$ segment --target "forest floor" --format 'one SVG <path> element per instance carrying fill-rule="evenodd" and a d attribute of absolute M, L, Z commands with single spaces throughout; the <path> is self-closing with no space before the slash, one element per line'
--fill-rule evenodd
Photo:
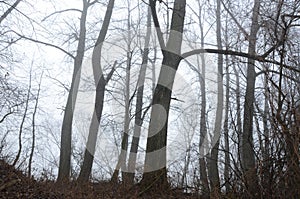
<path fill-rule="evenodd" d="M 68 183 L 61 185 L 56 185 L 53 181 L 45 180 L 36 180 L 32 178 L 27 177 L 22 171 L 16 169 L 2 160 L 0 160 L 0 198 L 11 199 L 23 198 L 30 199 L 46 199 L 50 198 L 57 199 L 77 199 L 92 198 L 90 199 L 105 198 L 126 198 L 130 199 L 137 198 L 199 198 L 199 196 L 191 194 L 187 195 L 187 194 L 180 190 L 163 190 L 141 194 L 141 192 L 137 186 L 133 187 L 127 187 L 123 185 L 109 182 L 91 183 L 83 185 L 79 185 L 75 183 Z"/>

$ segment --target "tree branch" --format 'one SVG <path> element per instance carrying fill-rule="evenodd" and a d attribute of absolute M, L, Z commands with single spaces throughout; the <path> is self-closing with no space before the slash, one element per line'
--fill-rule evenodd
<path fill-rule="evenodd" d="M 72 58 L 72 59 L 76 59 L 75 58 L 73 55 L 62 48 L 53 44 L 49 43 L 34 39 L 27 37 L 18 33 L 14 31 L 11 31 L 20 37 L 27 40 L 37 43 L 52 47 L 57 49 L 61 51 Z"/>
<path fill-rule="evenodd" d="M 229 9 L 230 8 L 227 8 L 224 2 L 222 1 L 224 0 L 221 0 L 221 4 L 222 3 L 224 8 L 228 13 L 231 17 L 238 27 L 243 33 L 247 40 L 249 39 L 249 35 L 245 29 L 243 28 L 235 17 L 231 12 Z"/>
<path fill-rule="evenodd" d="M 11 13 L 13 9 L 15 9 L 17 5 L 21 2 L 21 0 L 17 0 L 13 5 L 11 5 L 9 9 L 0 17 L 0 25 L 2 21 Z"/>
<path fill-rule="evenodd" d="M 156 30 L 160 46 L 161 50 L 162 50 L 162 54 L 164 54 L 164 50 L 166 49 L 166 46 L 164 41 L 162 32 L 160 26 L 157 15 L 156 10 L 156 1 L 154 0 L 149 0 L 149 2 L 151 10 L 153 20 Z"/>
<path fill-rule="evenodd" d="M 9 112 L 3 116 L 3 117 L 0 121 L 1 124 L 5 119 L 5 118 L 15 112 L 11 111 Z"/>
<path fill-rule="evenodd" d="M 206 49 L 196 49 L 182 54 L 181 57 L 183 59 L 193 55 L 205 53 L 210 53 L 228 55 L 232 55 L 247 58 L 249 58 L 260 62 L 269 63 L 284 67 L 285 68 L 300 73 L 300 70 L 288 65 L 282 64 L 280 62 L 273 60 L 269 60 L 264 57 L 265 56 L 257 55 L 251 55 L 247 53 L 239 52 L 230 50 Z"/>
<path fill-rule="evenodd" d="M 69 11 L 77 11 L 81 13 L 82 11 L 78 9 L 70 8 L 72 9 L 68 9 L 57 11 L 49 15 L 42 19 L 42 22 L 46 20 L 48 18 L 56 14 L 57 14 Z"/>
<path fill-rule="evenodd" d="M 115 70 L 117 63 L 117 61 L 115 61 L 113 66 L 111 70 L 107 76 L 106 78 L 106 82 L 107 84 L 110 80 Z"/>

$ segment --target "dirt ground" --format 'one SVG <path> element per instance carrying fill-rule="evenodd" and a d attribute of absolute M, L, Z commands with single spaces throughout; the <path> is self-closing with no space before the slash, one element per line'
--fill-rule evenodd
<path fill-rule="evenodd" d="M 179 190 L 161 190 L 153 192 L 142 193 L 138 186 L 131 187 L 127 187 L 123 185 L 109 182 L 91 183 L 83 185 L 80 185 L 73 182 L 59 185 L 52 181 L 46 180 L 40 180 L 38 181 L 23 174 L 23 172 L 16 169 L 2 160 L 0 160 L 0 198 L 9 199 L 7 198 L 15 199 L 20 198 L 25 199 L 64 199 L 69 198 L 75 199 L 94 198 L 92 199 L 101 198 L 127 198 L 131 199 L 136 198 L 199 198 L 199 196 L 189 194 L 188 195 Z"/>

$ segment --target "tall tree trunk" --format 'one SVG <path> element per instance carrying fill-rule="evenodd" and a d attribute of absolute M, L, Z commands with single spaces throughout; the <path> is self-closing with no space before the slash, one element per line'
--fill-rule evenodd
<path fill-rule="evenodd" d="M 223 56 L 222 54 L 218 54 L 218 63 L 217 84 L 217 106 L 215 123 L 213 135 L 213 140 L 217 140 L 215 145 L 213 146 L 209 162 L 209 175 L 212 195 L 216 194 L 221 191 L 220 190 L 220 182 L 219 177 L 218 162 L 219 140 L 221 132 L 222 125 L 223 105 Z M 216 12 L 217 24 L 217 42 L 218 50 L 222 50 L 221 29 L 221 1 L 217 0 L 217 8 Z"/>
<path fill-rule="evenodd" d="M 128 145 L 129 134 L 130 120 L 130 85 L 131 61 L 132 57 L 131 50 L 131 18 L 130 1 L 126 1 L 128 2 L 128 7 L 127 28 L 127 54 L 126 67 L 125 88 L 125 107 L 124 122 L 122 138 L 121 145 L 121 150 L 115 170 L 112 177 L 112 181 L 116 182 L 117 181 L 120 169 L 121 169 L 122 173 L 122 178 L 123 182 L 127 183 L 128 178 L 127 168 L 126 161 L 127 163 Z"/>
<path fill-rule="evenodd" d="M 225 155 L 224 172 L 224 179 L 225 183 L 226 193 L 229 193 L 230 189 L 230 182 L 229 184 L 230 176 L 230 157 L 229 138 L 229 117 L 230 97 L 230 83 L 229 64 L 229 56 L 227 55 L 225 56 L 226 70 L 226 82 L 225 89 L 226 87 L 225 100 L 225 105 L 224 124 L 224 151 Z M 229 46 L 228 39 L 228 22 L 226 18 L 225 35 L 225 41 L 226 49 L 228 49 L 228 44 Z"/>
<path fill-rule="evenodd" d="M 269 160 L 270 152 L 270 144 L 269 137 L 270 132 L 268 123 L 269 119 L 270 112 L 269 101 L 270 100 L 268 90 L 268 73 L 266 73 L 264 77 L 264 87 L 265 85 L 264 92 L 265 97 L 264 101 L 263 120 L 263 131 L 264 139 L 263 137 L 264 143 L 264 145 L 262 150 L 263 158 L 263 163 L 264 161 L 263 168 L 263 182 L 262 182 L 265 186 L 263 187 L 271 187 L 270 180 L 270 168 L 271 164 Z"/>
<path fill-rule="evenodd" d="M 145 39 L 145 43 L 143 55 L 141 68 L 139 74 L 137 85 L 136 107 L 135 114 L 135 123 L 133 136 L 131 146 L 128 163 L 129 179 L 128 179 L 130 183 L 133 183 L 134 181 L 135 168 L 137 156 L 139 142 L 141 131 L 141 127 L 143 123 L 142 113 L 143 103 L 143 99 L 144 85 L 146 73 L 147 68 L 149 51 L 149 47 L 151 32 L 151 12 L 150 7 L 148 7 L 147 22 L 147 30 Z"/>
<path fill-rule="evenodd" d="M 224 147 L 225 152 L 225 156 L 224 173 L 224 177 L 226 192 L 228 193 L 230 190 L 230 182 L 229 184 L 230 176 L 230 171 L 229 173 L 230 164 L 229 137 L 229 108 L 230 104 L 229 99 L 229 89 L 230 83 L 229 85 L 230 79 L 229 70 L 228 57 L 226 54 L 226 82 L 225 107 L 224 129 L 224 139 L 225 149 Z"/>
<path fill-rule="evenodd" d="M 163 49 L 163 58 L 162 65 L 157 84 L 154 93 L 152 104 L 151 116 L 148 134 L 144 170 L 143 178 L 141 183 L 146 187 L 156 188 L 168 185 L 167 179 L 166 160 L 167 133 L 168 119 L 172 91 L 175 75 L 181 59 L 181 52 L 182 36 L 184 24 L 186 0 L 175 0 L 172 16 L 171 26 L 171 30 L 168 42 L 167 43 L 166 49 Z M 161 129 L 157 129 L 158 127 L 162 127 Z"/>
<path fill-rule="evenodd" d="M 111 71 L 108 75 L 106 79 L 104 77 L 101 65 L 101 52 L 103 43 L 108 30 L 109 23 L 111 18 L 115 0 L 110 0 L 108 4 L 107 9 L 102 26 L 102 27 L 93 50 L 92 59 L 92 63 L 94 78 L 96 89 L 95 105 L 89 130 L 89 133 L 83 161 L 78 179 L 79 182 L 87 182 L 91 173 L 96 145 L 100 122 L 101 120 L 104 103 L 104 99 L 105 89 L 107 83 L 110 79 L 114 70 L 115 64 Z"/>
<path fill-rule="evenodd" d="M 72 79 L 71 86 L 68 96 L 67 103 L 65 108 L 61 134 L 60 160 L 59 162 L 58 175 L 57 182 L 60 183 L 64 181 L 68 181 L 71 167 L 71 151 L 72 133 L 72 129 L 73 115 L 78 91 L 79 83 L 81 72 L 81 67 L 83 60 L 85 50 L 86 28 L 86 20 L 89 3 L 85 0 L 83 0 L 83 9 L 81 13 L 80 24 L 80 30 L 76 56 L 74 62 L 74 66 Z"/>
<path fill-rule="evenodd" d="M 200 64 L 198 59 L 197 61 L 198 63 L 198 70 L 201 71 L 201 76 L 199 73 L 198 78 L 200 84 L 201 98 L 200 120 L 200 127 L 199 154 L 200 152 L 199 159 L 199 167 L 201 187 L 202 194 L 204 198 L 208 198 L 210 190 L 209 185 L 207 170 L 207 164 L 205 156 L 207 152 L 204 150 L 208 148 L 207 143 L 207 135 L 206 114 L 206 63 L 204 54 L 200 54 L 201 62 Z M 200 5 L 200 1 L 198 2 L 199 10 L 199 14 L 198 18 L 200 31 L 201 43 L 201 48 L 204 49 L 204 26 L 202 16 L 202 6 Z M 202 66 L 202 69 L 200 69 L 200 66 Z"/>
<path fill-rule="evenodd" d="M 242 166 L 245 177 L 247 189 L 252 194 L 258 193 L 258 185 L 255 167 L 255 156 L 253 146 L 253 122 L 254 104 L 255 82 L 256 77 L 255 66 L 255 60 L 249 58 L 247 68 L 247 81 L 245 98 L 244 109 L 244 121 L 242 137 Z M 256 37 L 259 29 L 258 18 L 260 6 L 260 0 L 255 0 L 254 3 L 251 30 L 249 37 L 249 42 L 248 55 L 256 55 Z"/>

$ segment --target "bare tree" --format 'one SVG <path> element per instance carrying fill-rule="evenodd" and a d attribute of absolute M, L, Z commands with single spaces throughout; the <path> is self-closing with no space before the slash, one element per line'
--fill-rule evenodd
<path fill-rule="evenodd" d="M 242 167 L 246 180 L 247 187 L 251 188 L 250 193 L 257 193 L 258 185 L 256 173 L 255 168 L 255 153 L 253 147 L 253 126 L 254 104 L 255 82 L 256 77 L 255 66 L 255 60 L 249 58 L 247 65 L 247 81 L 245 98 L 244 107 L 244 120 L 242 136 L 242 144 L 241 149 Z M 259 16 L 260 5 L 260 1 L 255 0 L 253 9 L 252 18 L 251 30 L 249 36 L 249 41 L 248 54 L 252 55 L 256 54 L 256 46 L 257 40 L 256 38 L 259 28 L 258 20 Z"/>
<path fill-rule="evenodd" d="M 126 65 L 125 74 L 126 72 L 125 79 L 125 88 L 124 97 L 125 107 L 124 122 L 122 136 L 121 146 L 121 150 L 115 170 L 112 177 L 112 181 L 116 182 L 117 181 L 120 169 L 121 169 L 122 173 L 122 180 L 127 183 L 128 178 L 127 171 L 126 173 L 127 167 L 127 163 L 126 165 L 128 153 L 128 145 L 130 126 L 130 106 L 131 102 L 130 91 L 130 81 L 132 62 L 132 55 L 133 57 L 131 46 L 132 41 L 131 20 L 131 14 L 130 1 L 127 1 L 128 5 L 127 11 L 128 15 L 127 19 L 126 42 L 127 46 L 126 47 Z"/>
<path fill-rule="evenodd" d="M 222 54 L 218 54 L 218 60 L 217 64 L 218 69 L 217 78 L 217 106 L 215 123 L 213 135 L 213 140 L 217 140 L 215 145 L 212 148 L 211 154 L 210 156 L 208 168 L 212 195 L 217 194 L 220 190 L 220 184 L 218 166 L 218 155 L 220 139 L 220 136 L 222 128 L 223 106 L 223 56 Z M 221 2 L 218 0 L 217 3 L 216 13 L 217 23 L 216 32 L 217 30 L 217 46 L 220 51 L 222 49 L 221 20 Z"/>
<path fill-rule="evenodd" d="M 135 113 L 135 123 L 132 141 L 130 151 L 128 163 L 128 169 L 130 173 L 129 178 L 129 182 L 132 183 L 134 182 L 134 174 L 138 149 L 140 136 L 141 132 L 141 128 L 143 123 L 143 101 L 144 85 L 147 67 L 148 62 L 149 50 L 149 46 L 151 31 L 151 12 L 150 7 L 148 7 L 147 20 L 147 30 L 145 40 L 145 46 L 144 46 L 142 62 L 141 67 L 139 72 L 139 76 L 137 82 L 136 106 Z"/>
<path fill-rule="evenodd" d="M 141 183 L 145 185 L 145 187 L 152 188 L 158 186 L 165 186 L 169 183 L 167 181 L 166 158 L 167 132 L 168 118 L 171 98 L 172 88 L 177 68 L 181 60 L 180 56 L 181 52 L 181 45 L 184 22 L 186 2 L 185 0 L 175 0 L 173 9 L 170 34 L 166 47 L 161 36 L 158 29 L 158 35 L 163 55 L 162 67 L 158 79 L 158 83 L 156 86 L 153 97 L 151 114 L 147 142 L 145 163 L 144 168 L 145 172 Z M 150 4 L 152 11 L 153 18 L 156 28 L 159 28 L 157 18 L 155 18 L 155 1 L 150 0 Z M 158 105 L 166 110 L 166 115 L 162 114 L 158 107 Z M 157 133 L 157 126 L 163 126 Z"/>
<path fill-rule="evenodd" d="M 31 177 L 32 169 L 32 164 L 35 147 L 36 139 L 36 116 L 38 108 L 39 98 L 40 97 L 41 85 L 43 74 L 42 74 L 40 78 L 40 79 L 37 92 L 35 98 L 35 104 L 32 115 L 32 141 L 30 154 L 29 158 L 28 167 L 28 177 Z"/>
<path fill-rule="evenodd" d="M 19 128 L 18 141 L 18 151 L 16 156 L 14 160 L 12 165 L 15 166 L 19 160 L 20 158 L 23 146 L 22 135 L 23 137 L 23 130 L 26 118 L 27 118 L 27 114 L 29 107 L 30 99 L 31 95 L 32 83 L 32 75 L 30 71 L 29 83 L 26 96 L 25 107 L 24 107 L 25 109 L 22 118 L 21 123 Z"/>
<path fill-rule="evenodd" d="M 70 170 L 71 166 L 71 149 L 72 131 L 73 115 L 77 96 L 79 84 L 80 75 L 81 71 L 81 67 L 83 60 L 85 50 L 86 30 L 86 21 L 88 9 L 91 4 L 89 0 L 83 0 L 83 8 L 81 12 L 80 23 L 80 30 L 78 39 L 78 43 L 76 55 L 74 59 L 74 65 L 71 86 L 68 96 L 67 103 L 65 108 L 63 121 L 61 133 L 61 138 L 60 157 L 58 175 L 57 182 L 61 183 L 62 182 L 69 179 Z"/>
<path fill-rule="evenodd" d="M 105 89 L 106 85 L 112 76 L 115 69 L 117 63 L 115 62 L 113 66 L 111 71 L 105 79 L 101 66 L 101 53 L 102 47 L 105 37 L 107 33 L 114 6 L 114 0 L 110 0 L 107 6 L 107 10 L 104 19 L 101 30 L 100 32 L 93 50 L 92 58 L 92 62 L 96 91 L 95 106 L 89 130 L 89 134 L 84 156 L 84 158 L 80 173 L 77 181 L 84 182 L 88 181 L 91 172 L 94 156 L 99 126 L 101 120 L 104 103 L 104 99 Z"/>

